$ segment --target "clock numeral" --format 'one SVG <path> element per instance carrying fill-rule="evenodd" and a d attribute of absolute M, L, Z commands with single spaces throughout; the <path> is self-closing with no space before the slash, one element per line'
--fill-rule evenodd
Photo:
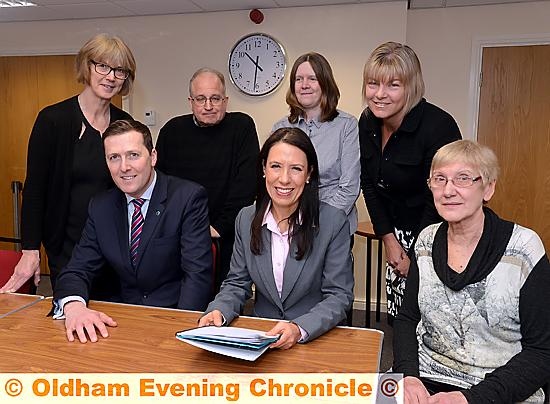
<path fill-rule="evenodd" d="M 282 64 L 280 63 L 282 62 L 277 61 L 276 64 L 276 68 L 280 68 Z"/>
<path fill-rule="evenodd" d="M 276 57 L 274 58 L 278 57 L 278 52 L 279 51 L 275 50 L 273 52 L 273 57 Z"/>
<path fill-rule="evenodd" d="M 254 45 L 255 48 L 258 48 L 262 46 L 262 41 L 260 40 L 255 40 Z"/>
<path fill-rule="evenodd" d="M 269 86 L 270 84 L 269 80 L 266 80 L 266 85 Z"/>
<path fill-rule="evenodd" d="M 275 79 L 277 79 L 277 74 L 275 73 L 273 73 L 272 77 Z"/>
<path fill-rule="evenodd" d="M 235 68 L 240 68 L 240 64 L 241 63 L 237 62 L 234 64 Z"/>
<path fill-rule="evenodd" d="M 242 73 L 238 73 L 238 78 L 241 79 L 243 78 Z"/>
<path fill-rule="evenodd" d="M 252 47 L 250 43 L 246 43 L 245 46 L 245 51 L 249 51 L 253 48 Z"/>
<path fill-rule="evenodd" d="M 244 58 L 245 56 L 245 52 L 241 51 L 238 52 L 238 57 L 240 58 Z"/>

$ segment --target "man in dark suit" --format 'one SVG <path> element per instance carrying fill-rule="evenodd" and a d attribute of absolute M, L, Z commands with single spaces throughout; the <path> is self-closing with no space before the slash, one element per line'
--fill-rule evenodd
<path fill-rule="evenodd" d="M 116 327 L 116 322 L 106 314 L 86 308 L 91 281 L 105 262 L 115 269 L 121 280 L 121 302 L 135 304 L 196 310 L 203 310 L 210 300 L 212 287 L 212 263 L 207 201 L 207 194 L 201 186 L 192 182 L 165 175 L 154 170 L 157 159 L 149 129 L 137 121 L 121 120 L 110 125 L 103 136 L 106 159 L 112 177 L 117 187 L 94 198 L 89 204 L 89 215 L 80 241 L 75 248 L 70 261 L 59 275 L 54 293 L 54 318 L 64 317 L 68 341 L 73 341 L 75 331 L 80 342 L 97 341 L 96 328 L 104 338 L 108 336 L 106 325 Z"/>

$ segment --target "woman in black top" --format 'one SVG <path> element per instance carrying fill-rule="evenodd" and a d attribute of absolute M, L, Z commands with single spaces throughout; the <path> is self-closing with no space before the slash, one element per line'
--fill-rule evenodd
<path fill-rule="evenodd" d="M 58 273 L 69 260 L 74 246 L 79 240 L 87 215 L 87 207 L 92 196 L 113 186 L 106 164 L 101 136 L 110 123 L 116 120 L 131 118 L 127 113 L 111 104 L 111 100 L 116 94 L 127 95 L 132 87 L 136 67 L 135 60 L 129 48 L 120 38 L 103 34 L 99 34 L 90 39 L 80 50 L 76 58 L 77 80 L 84 84 L 84 89 L 79 95 L 45 108 L 38 115 L 29 138 L 26 177 L 23 193 L 21 234 L 22 238 L 23 256 L 16 267 L 13 275 L 0 292 L 16 291 L 26 280 L 34 276 L 36 286 L 40 279 L 39 254 L 40 244 L 44 245 L 47 254 L 53 288 Z M 98 280 L 94 298 L 108 298 L 115 294 L 117 280 L 106 273 L 105 278 Z"/>
<path fill-rule="evenodd" d="M 436 211 L 426 182 L 433 156 L 441 146 L 461 138 L 459 128 L 451 115 L 423 99 L 424 87 L 420 63 L 414 51 L 408 46 L 393 42 L 386 42 L 373 51 L 365 65 L 363 76 L 363 97 L 367 107 L 359 120 L 359 130 L 361 157 L 361 186 L 374 230 L 383 240 L 387 265 L 386 278 L 389 322 L 392 323 L 401 303 L 410 262 L 407 254 L 421 229 L 427 225 L 441 220 Z"/>

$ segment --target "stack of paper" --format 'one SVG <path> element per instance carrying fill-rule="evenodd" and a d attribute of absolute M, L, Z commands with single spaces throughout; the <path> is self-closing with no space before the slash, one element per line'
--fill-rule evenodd
<path fill-rule="evenodd" d="M 233 327 L 220 327 L 210 326 L 186 330 L 176 333 L 176 338 L 191 345 L 216 353 L 246 360 L 254 361 L 268 349 L 269 345 L 278 340 L 280 336 L 267 336 L 264 332 L 256 330 Z"/>

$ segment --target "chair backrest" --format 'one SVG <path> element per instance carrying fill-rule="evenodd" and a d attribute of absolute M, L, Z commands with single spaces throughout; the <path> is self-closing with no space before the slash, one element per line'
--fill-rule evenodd
<path fill-rule="evenodd" d="M 19 261 L 23 253 L 17 251 L 9 250 L 0 250 L 0 286 L 3 286 L 9 279 L 12 275 L 15 267 Z M 24 293 L 28 294 L 32 293 L 33 285 L 33 278 L 30 278 L 19 290 L 18 288 L 17 293 Z"/>

